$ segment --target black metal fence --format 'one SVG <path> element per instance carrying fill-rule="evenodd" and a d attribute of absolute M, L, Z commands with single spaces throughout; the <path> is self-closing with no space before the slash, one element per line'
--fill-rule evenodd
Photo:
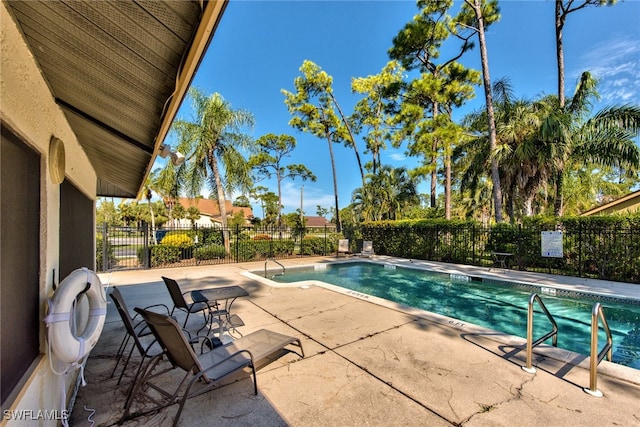
<path fill-rule="evenodd" d="M 557 229 L 562 232 L 562 248 L 560 258 L 543 255 L 543 232 L 550 230 L 542 224 L 532 224 L 527 226 L 502 224 L 488 228 L 469 223 L 447 222 L 367 225 L 362 228 L 362 236 L 367 240 L 373 240 L 376 254 L 490 267 L 496 263 L 496 253 L 507 254 L 502 259 L 507 263 L 507 267 L 520 270 L 635 283 L 640 283 L 640 226 L 638 222 L 597 224 L 578 221 L 566 221 Z"/>
<path fill-rule="evenodd" d="M 502 258 L 507 268 L 589 278 L 595 278 L 640 284 L 640 221 L 598 223 L 578 221 L 564 221 L 558 229 L 562 231 L 562 257 L 549 257 L 542 254 L 543 241 L 542 233 L 550 228 L 547 224 L 513 225 L 503 224 L 487 227 L 465 222 L 428 221 L 415 223 L 371 223 L 344 235 L 351 240 L 351 251 L 358 251 L 355 234 L 361 239 L 373 241 L 374 253 L 381 255 L 491 267 L 496 263 L 496 253 L 508 254 Z M 338 240 L 343 236 L 327 228 L 304 229 L 232 227 L 225 229 L 213 226 L 207 227 L 166 228 L 154 230 L 146 223 L 138 227 L 119 227 L 103 225 L 97 229 L 97 268 L 101 271 L 230 263 L 320 255 L 336 254 Z"/>
<path fill-rule="evenodd" d="M 332 229 L 326 227 L 305 229 L 237 227 L 222 228 L 214 226 L 175 227 L 152 230 L 150 224 L 144 223 L 136 227 L 109 226 L 105 224 L 98 226 L 96 244 L 97 269 L 102 272 L 117 269 L 132 269 L 187 266 L 243 262 L 267 259 L 317 255 L 328 255 L 336 252 L 338 236 Z"/>

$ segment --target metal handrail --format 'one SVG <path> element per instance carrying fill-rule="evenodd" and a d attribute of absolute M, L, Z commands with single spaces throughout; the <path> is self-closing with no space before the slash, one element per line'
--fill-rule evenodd
<path fill-rule="evenodd" d="M 532 356 L 533 348 L 553 336 L 552 344 L 557 347 L 558 326 L 555 320 L 548 310 L 540 297 L 536 293 L 532 293 L 529 299 L 528 306 L 527 335 L 526 358 L 526 365 L 521 368 L 528 373 L 535 373 L 536 369 L 532 365 Z M 553 326 L 552 330 L 533 342 L 533 312 L 534 314 L 533 305 L 537 301 L 545 314 Z"/>
<path fill-rule="evenodd" d="M 277 264 L 282 268 L 282 273 L 280 274 L 285 274 L 285 266 L 273 258 L 268 258 L 265 260 L 264 273 L 264 277 L 267 278 L 267 265 L 269 261 L 272 261 Z M 275 277 L 275 276 L 276 275 L 272 276 Z"/>
<path fill-rule="evenodd" d="M 608 361 L 612 361 L 612 335 L 602 307 L 600 303 L 596 302 L 592 309 L 591 347 L 590 364 L 590 387 L 583 390 L 594 397 L 601 397 L 603 396 L 602 392 L 597 389 L 597 366 L 606 355 Z M 604 330 L 607 337 L 607 343 L 598 354 L 598 338 L 599 326 L 598 317 L 602 322 Z"/>

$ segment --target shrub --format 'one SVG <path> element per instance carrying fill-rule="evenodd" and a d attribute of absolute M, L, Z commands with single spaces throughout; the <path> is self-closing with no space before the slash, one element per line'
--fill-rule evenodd
<path fill-rule="evenodd" d="M 231 252 L 236 258 L 238 262 L 244 262 L 252 260 L 263 259 L 269 257 L 273 257 L 289 255 L 293 254 L 295 243 L 293 240 L 241 240 L 231 244 Z"/>
<path fill-rule="evenodd" d="M 117 260 L 115 257 L 115 253 L 114 249 L 109 240 L 105 242 L 101 233 L 96 236 L 96 266 L 98 271 L 107 271 L 113 266 L 117 264 Z M 103 262 L 103 246 L 106 242 L 107 256 L 108 258 L 106 262 Z"/>
<path fill-rule="evenodd" d="M 163 238 L 160 243 L 161 245 L 177 247 L 178 248 L 187 248 L 193 246 L 193 241 L 191 237 L 187 233 L 181 232 L 171 232 L 166 234 Z"/>
<path fill-rule="evenodd" d="M 259 234 L 255 236 L 254 235 L 253 240 L 272 240 L 272 239 L 269 235 L 265 234 Z"/>
<path fill-rule="evenodd" d="M 194 254 L 195 258 L 199 261 L 204 260 L 209 260 L 222 258 L 226 258 L 226 253 L 225 249 L 223 245 L 218 245 L 212 244 L 195 249 Z"/>
<path fill-rule="evenodd" d="M 302 240 L 301 245 L 301 255 L 325 255 L 337 252 L 337 244 L 335 240 L 330 239 L 326 239 L 322 237 L 305 236 Z"/>
<path fill-rule="evenodd" d="M 203 245 L 223 245 L 223 239 L 222 230 L 215 228 L 203 228 L 198 230 L 199 238 L 199 242 Z"/>
<path fill-rule="evenodd" d="M 582 277 L 590 277 L 634 283 L 640 283 L 640 215 L 636 214 L 627 214 L 595 217 L 538 217 L 524 218 L 522 226 L 500 223 L 487 228 L 471 222 L 436 220 L 387 221 L 365 223 L 362 227 L 363 239 L 375 241 L 377 254 L 410 258 L 488 266 L 491 262 L 490 251 L 513 253 L 514 266 L 522 270 L 551 272 Z M 559 230 L 563 231 L 563 258 L 541 256 L 541 231 Z"/>
<path fill-rule="evenodd" d="M 180 261 L 181 252 L 181 248 L 167 245 L 155 245 L 149 247 L 150 253 L 150 263 L 151 267 L 157 267 L 162 265 L 175 263 Z M 144 265 L 144 254 L 145 248 L 140 246 L 137 253 L 140 264 Z"/>
<path fill-rule="evenodd" d="M 238 241 L 244 241 L 251 240 L 251 236 L 246 232 L 240 232 L 242 233 L 238 233 L 235 235 L 235 239 Z"/>

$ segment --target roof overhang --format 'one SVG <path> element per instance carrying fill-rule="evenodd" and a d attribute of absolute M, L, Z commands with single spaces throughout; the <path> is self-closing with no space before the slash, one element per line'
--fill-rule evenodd
<path fill-rule="evenodd" d="M 64 112 L 70 125 L 96 171 L 98 196 L 132 198 L 139 194 L 181 104 L 226 7 L 228 0 L 206 1 L 165 0 L 65 1 L 54 0 L 36 1 L 11 0 L 6 2 L 28 45 L 56 102 Z"/>
<path fill-rule="evenodd" d="M 624 196 L 611 202 L 602 205 L 589 210 L 581 214 L 581 216 L 589 216 L 610 214 L 616 212 L 631 212 L 640 211 L 640 190 Z"/>

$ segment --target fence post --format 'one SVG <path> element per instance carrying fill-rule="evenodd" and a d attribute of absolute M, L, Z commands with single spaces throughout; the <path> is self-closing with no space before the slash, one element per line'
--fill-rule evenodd
<path fill-rule="evenodd" d="M 476 265 L 476 237 L 475 239 L 476 233 L 476 227 L 475 223 L 471 223 L 471 232 L 472 252 L 472 264 Z"/>
<path fill-rule="evenodd" d="M 583 238 L 582 227 L 582 222 L 579 222 L 578 225 L 578 277 L 582 277 L 583 270 L 582 261 L 582 242 Z"/>
<path fill-rule="evenodd" d="M 517 248 L 517 252 L 514 257 L 519 271 L 520 270 L 524 269 L 521 267 L 522 260 L 526 257 L 523 256 L 523 247 L 522 249 L 523 235 L 524 231 L 522 223 L 518 224 Z"/>
<path fill-rule="evenodd" d="M 107 224 L 105 221 L 102 225 L 103 230 L 102 231 L 103 236 L 102 243 L 102 271 L 105 272 L 110 268 L 110 261 L 108 253 L 108 229 Z"/>
<path fill-rule="evenodd" d="M 325 223 L 324 228 L 324 234 L 323 251 L 323 255 L 326 256 L 327 254 L 327 227 Z"/>
<path fill-rule="evenodd" d="M 150 258 L 149 235 L 149 227 L 147 222 L 143 222 L 142 226 L 143 230 L 143 267 L 149 270 L 150 266 Z"/>
<path fill-rule="evenodd" d="M 239 248 L 241 240 L 239 238 L 239 234 L 240 233 L 236 232 L 236 243 L 235 248 L 236 246 L 235 255 L 236 263 L 240 262 L 239 259 Z M 231 231 L 229 228 L 229 232 L 231 238 Z M 236 223 L 236 231 L 237 231 L 238 226 Z"/>

